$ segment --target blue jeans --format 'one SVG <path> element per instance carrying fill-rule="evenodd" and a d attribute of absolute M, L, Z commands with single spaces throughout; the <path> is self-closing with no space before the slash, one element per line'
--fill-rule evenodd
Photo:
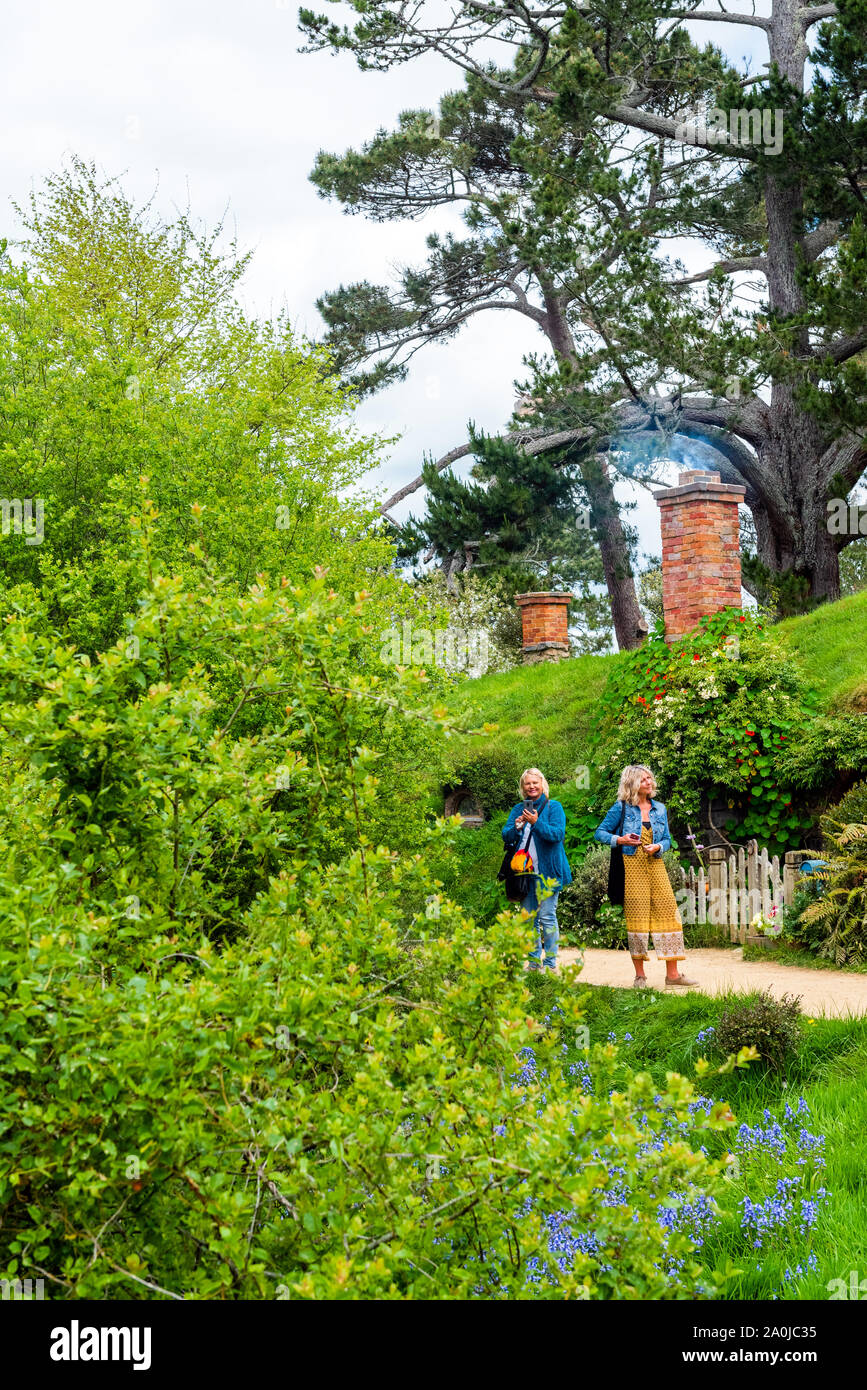
<path fill-rule="evenodd" d="M 530 969 L 539 969 L 541 965 L 543 945 L 545 954 L 544 967 L 555 970 L 559 933 L 556 910 L 560 890 L 556 890 L 549 896 L 543 899 L 535 913 L 534 927 L 536 935 L 536 946 L 529 954 Z M 530 913 L 536 909 L 536 891 L 534 887 L 522 901 L 522 907 Z"/>

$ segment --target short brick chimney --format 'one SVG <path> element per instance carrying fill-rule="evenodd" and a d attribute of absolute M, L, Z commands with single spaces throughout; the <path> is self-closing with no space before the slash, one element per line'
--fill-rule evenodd
<path fill-rule="evenodd" d="M 542 661 L 559 661 L 569 656 L 568 618 L 568 605 L 573 596 L 571 593 L 548 592 L 516 594 L 516 601 L 521 610 L 523 635 L 523 660 L 525 664 L 535 664 Z"/>
<path fill-rule="evenodd" d="M 738 506 L 745 496 L 745 487 L 721 483 L 719 472 L 688 470 L 679 475 L 678 485 L 654 493 L 661 512 L 663 604 L 667 641 L 675 640 L 695 628 L 703 616 L 730 607 L 742 606 Z"/>

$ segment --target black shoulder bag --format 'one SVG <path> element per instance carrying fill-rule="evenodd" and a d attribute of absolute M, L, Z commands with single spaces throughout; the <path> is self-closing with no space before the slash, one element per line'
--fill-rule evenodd
<path fill-rule="evenodd" d="M 508 901 L 516 903 L 520 903 L 529 892 L 535 877 L 535 872 L 517 872 L 512 867 L 512 861 L 518 852 L 514 847 L 506 849 L 496 880 L 503 883 Z M 543 796 L 539 811 L 540 815 L 547 802 L 547 798 Z"/>
<path fill-rule="evenodd" d="M 607 894 L 610 902 L 616 905 L 623 905 L 625 897 L 625 874 L 622 847 L 616 843 L 611 849 Z M 618 835 L 622 835 L 625 818 L 626 801 L 623 802 Z"/>

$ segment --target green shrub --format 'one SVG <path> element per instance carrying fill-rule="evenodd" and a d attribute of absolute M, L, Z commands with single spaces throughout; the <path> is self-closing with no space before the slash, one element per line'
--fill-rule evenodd
<path fill-rule="evenodd" d="M 587 849 L 582 859 L 571 863 L 573 882 L 562 891 L 558 903 L 558 921 L 573 931 L 591 928 L 606 896 L 610 858 L 610 847 L 600 844 L 594 844 Z"/>
<path fill-rule="evenodd" d="M 783 939 L 814 954 L 820 954 L 827 939 L 827 927 L 820 921 L 803 917 L 806 910 L 820 900 L 822 886 L 818 880 L 810 880 L 796 890 L 792 904 L 784 907 L 783 914 Z"/>
<path fill-rule="evenodd" d="M 826 937 L 819 953 L 840 965 L 849 963 L 857 964 L 867 958 L 867 823 L 843 823 L 828 815 L 822 819 L 823 836 L 832 846 L 827 879 L 821 896 L 803 911 L 800 920 L 805 926 L 818 926 Z"/>
<path fill-rule="evenodd" d="M 590 850 L 601 848 L 607 851 L 608 847 L 600 845 L 593 837 L 602 817 L 599 808 L 598 798 L 585 789 L 577 787 L 572 783 L 568 783 L 556 790 L 566 813 L 565 848 L 573 870 L 577 861 Z"/>
<path fill-rule="evenodd" d="M 856 823 L 867 824 L 867 779 L 855 783 L 836 805 L 828 808 L 826 817 L 842 824 Z"/>
<path fill-rule="evenodd" d="M 463 760 L 449 776 L 454 785 L 465 785 L 479 801 L 488 817 L 494 818 L 507 813 L 520 798 L 519 779 L 526 766 L 519 753 L 511 753 L 495 744 L 490 748 L 479 752 L 477 756 Z"/>
<path fill-rule="evenodd" d="M 445 828 L 413 854 L 378 846 L 377 726 L 438 727 L 422 675 L 408 670 L 383 677 L 355 670 L 354 653 L 365 625 L 365 603 L 348 603 L 317 579 L 304 590 L 259 582 L 243 595 L 209 575 L 203 555 L 198 576 L 143 582 L 135 615 L 136 655 L 120 643 L 91 661 L 57 639 L 39 603 L 20 604 L 3 625 L 0 700 L 6 790 L 0 821 L 0 1276 L 30 1278 L 48 1269 L 60 1298 L 387 1299 L 526 1296 L 533 1263 L 543 1273 L 535 1297 L 695 1297 L 709 1282 L 685 1236 L 670 1242 L 658 1219 L 658 1195 L 641 1182 L 646 1165 L 623 1141 L 669 1105 L 685 1121 L 693 1087 L 674 1074 L 661 1099 L 640 1074 L 612 1100 L 600 1056 L 600 1098 L 587 1102 L 576 1134 L 572 1080 L 563 1072 L 561 1044 L 535 1021 L 525 980 L 526 920 L 506 910 L 482 933 L 436 887 L 426 866 Z M 704 1154 L 679 1143 L 659 1156 L 653 1172 L 664 1190 L 716 1191 L 721 1178 Z M 543 1217 L 563 1207 L 599 1232 L 599 1252 L 560 1270 Z M 598 1211 L 597 1154 L 624 1164 L 635 1182 L 631 1204 Z M 532 1043 L 539 1074 L 510 1085 Z M 560 1005 L 572 1033 L 582 1018 L 574 990 Z M 723 1129 L 731 1122 L 719 1107 L 708 1126 Z"/>
<path fill-rule="evenodd" d="M 754 998 L 729 1004 L 716 1024 L 715 1044 L 725 1053 L 745 1047 L 756 1047 L 762 1060 L 770 1069 L 779 1070 L 789 1056 L 797 1052 L 801 1039 L 799 1022 L 801 1014 L 800 999 L 785 993 L 778 1000 L 767 990 Z"/>
<path fill-rule="evenodd" d="M 625 947 L 627 943 L 626 921 L 623 906 L 616 904 L 612 904 L 607 899 L 600 905 L 596 915 L 596 932 L 604 949 L 620 949 Z"/>
<path fill-rule="evenodd" d="M 862 778 L 867 770 L 867 720 L 862 713 L 821 715 L 801 728 L 797 738 L 789 741 L 777 760 L 780 779 L 793 788 L 819 792 L 843 772 L 856 773 Z"/>
<path fill-rule="evenodd" d="M 570 888 L 563 890 L 558 905 L 558 920 L 565 944 L 583 949 L 619 949 L 626 945 L 625 921 L 622 907 L 610 904 L 607 900 L 603 901 L 591 921 L 576 917 L 570 912 L 568 896 Z M 561 910 L 565 898 L 566 912 Z"/>

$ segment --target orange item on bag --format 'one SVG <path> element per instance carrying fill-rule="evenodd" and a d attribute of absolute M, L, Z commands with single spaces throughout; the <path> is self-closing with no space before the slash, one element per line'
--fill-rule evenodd
<path fill-rule="evenodd" d="M 510 867 L 513 872 L 517 874 L 532 874 L 534 871 L 532 857 L 526 849 L 519 849 L 512 857 L 510 863 Z"/>

